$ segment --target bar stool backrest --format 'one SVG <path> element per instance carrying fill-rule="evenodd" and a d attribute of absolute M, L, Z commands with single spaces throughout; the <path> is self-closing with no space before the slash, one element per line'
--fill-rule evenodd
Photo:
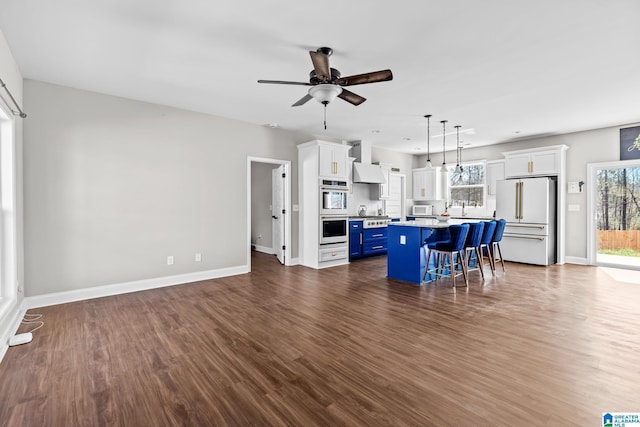
<path fill-rule="evenodd" d="M 481 244 L 485 245 L 489 245 L 492 241 L 495 231 L 497 224 L 497 222 L 493 220 L 489 221 L 485 221 L 484 224 L 484 228 L 482 237 L 481 242 Z"/>
<path fill-rule="evenodd" d="M 493 238 L 492 239 L 493 242 L 500 242 L 503 236 L 504 231 L 506 226 L 506 220 L 504 219 L 500 219 L 496 221 L 496 227 Z"/>
<path fill-rule="evenodd" d="M 469 224 L 461 224 L 459 225 L 453 225 L 449 226 L 449 229 L 451 237 L 450 246 L 448 249 L 452 251 L 463 251 L 469 229 Z"/>
<path fill-rule="evenodd" d="M 469 223 L 469 230 L 465 244 L 465 248 L 474 248 L 479 246 L 483 235 L 484 227 L 484 222 L 478 222 L 474 223 Z"/>

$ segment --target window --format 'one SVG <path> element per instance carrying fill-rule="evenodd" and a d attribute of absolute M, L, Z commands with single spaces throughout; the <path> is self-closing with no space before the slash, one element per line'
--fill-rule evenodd
<path fill-rule="evenodd" d="M 475 163 L 463 164 L 463 171 L 460 173 L 454 173 L 455 166 L 450 168 L 450 206 L 455 207 L 461 207 L 464 202 L 465 207 L 484 207 L 485 169 L 485 165 L 483 161 L 482 163 Z"/>

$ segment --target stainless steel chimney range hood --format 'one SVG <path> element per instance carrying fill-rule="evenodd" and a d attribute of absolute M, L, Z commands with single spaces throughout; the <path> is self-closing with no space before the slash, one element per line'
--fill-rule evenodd
<path fill-rule="evenodd" d="M 353 146 L 351 153 L 355 158 L 353 165 L 353 183 L 381 184 L 385 184 L 386 180 L 382 171 L 379 165 L 371 164 L 371 143 L 367 141 L 354 141 L 349 144 Z"/>

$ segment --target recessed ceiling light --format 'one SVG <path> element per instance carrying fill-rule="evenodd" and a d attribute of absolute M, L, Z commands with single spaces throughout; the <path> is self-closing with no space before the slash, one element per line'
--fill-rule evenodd
<path fill-rule="evenodd" d="M 471 145 L 471 143 L 467 142 L 462 142 L 461 141 L 460 146 L 465 147 L 467 147 Z"/>
<path fill-rule="evenodd" d="M 401 139 L 404 141 L 410 141 L 411 139 L 412 138 L 405 137 Z"/>
<path fill-rule="evenodd" d="M 279 125 L 276 123 L 270 123 L 266 125 L 267 127 L 272 128 L 279 128 Z"/>
<path fill-rule="evenodd" d="M 421 151 L 423 149 L 420 147 L 415 147 L 416 152 L 417 151 Z"/>
<path fill-rule="evenodd" d="M 515 134 L 519 134 L 522 132 L 518 130 L 519 131 L 515 131 Z"/>
<path fill-rule="evenodd" d="M 380 132 L 380 130 L 372 130 L 371 133 L 375 134 L 379 134 Z"/>

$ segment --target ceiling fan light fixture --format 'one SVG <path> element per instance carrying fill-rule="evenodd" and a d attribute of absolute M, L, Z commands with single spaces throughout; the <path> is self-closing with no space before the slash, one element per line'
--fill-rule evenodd
<path fill-rule="evenodd" d="M 341 94 L 343 90 L 341 86 L 332 84 L 320 84 L 310 88 L 308 94 L 322 104 L 328 104 Z"/>

